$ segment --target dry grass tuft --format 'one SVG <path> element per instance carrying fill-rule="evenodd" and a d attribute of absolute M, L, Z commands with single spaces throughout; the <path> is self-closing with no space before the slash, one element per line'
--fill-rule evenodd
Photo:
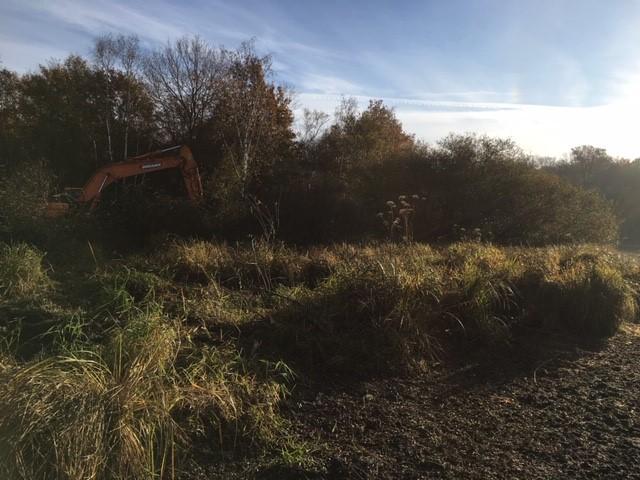
<path fill-rule="evenodd" d="M 215 349 L 197 349 L 188 342 L 188 336 L 175 327 L 160 323 L 160 319 L 143 318 L 116 332 L 107 346 L 100 351 L 82 351 L 25 364 L 2 362 L 0 396 L 0 464 L 4 478 L 39 479 L 84 479 L 175 478 L 180 462 L 191 437 L 210 428 L 221 434 L 211 437 L 223 441 L 222 431 L 232 431 L 236 438 L 268 438 L 278 423 L 275 411 L 284 391 L 277 383 L 263 381 L 238 367 L 236 358 Z"/>
<path fill-rule="evenodd" d="M 589 339 L 603 338 L 616 332 L 622 322 L 636 320 L 636 293 L 631 279 L 639 270 L 626 266 L 623 258 L 607 249 L 588 247 L 554 247 L 534 249 L 515 248 L 507 249 L 476 242 L 465 242 L 438 249 L 426 246 L 384 244 L 361 247 L 343 245 L 312 251 L 309 255 L 313 263 L 321 259 L 327 264 L 328 277 L 313 288 L 305 287 L 288 288 L 278 294 L 285 299 L 263 315 L 270 319 L 254 336 L 264 344 L 263 350 L 273 357 L 280 356 L 306 372 L 365 374 L 390 370 L 420 368 L 451 352 L 453 344 L 468 348 L 509 348 L 522 327 L 551 330 Z"/>
<path fill-rule="evenodd" d="M 0 299 L 19 296 L 22 297 L 45 293 L 51 285 L 50 281 L 43 263 L 44 254 L 33 247 L 23 243 L 12 245 L 0 243 Z"/>

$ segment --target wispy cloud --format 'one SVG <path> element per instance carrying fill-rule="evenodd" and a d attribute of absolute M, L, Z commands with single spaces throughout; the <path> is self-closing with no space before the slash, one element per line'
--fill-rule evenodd
<path fill-rule="evenodd" d="M 362 87 L 348 80 L 338 77 L 327 75 L 310 73 L 302 76 L 298 87 L 302 92 L 326 95 L 356 95 L 362 92 Z"/>
<path fill-rule="evenodd" d="M 162 18 L 156 17 L 153 13 L 155 9 L 140 10 L 126 3 L 116 2 L 110 2 L 107 9 L 103 4 L 97 4 L 93 2 L 81 2 L 70 0 L 59 0 L 55 2 L 17 2 L 13 0 L 8 0 L 9 4 L 19 5 L 22 15 L 38 19 L 46 19 L 47 23 L 56 24 L 63 29 L 70 29 L 85 33 L 91 37 L 106 31 L 117 31 L 125 33 L 135 33 L 147 39 L 162 41 L 186 33 L 185 29 L 177 27 L 174 22 L 168 21 L 166 16 Z M 170 13 L 163 9 L 162 14 Z M 23 34 L 29 35 L 28 31 Z"/>

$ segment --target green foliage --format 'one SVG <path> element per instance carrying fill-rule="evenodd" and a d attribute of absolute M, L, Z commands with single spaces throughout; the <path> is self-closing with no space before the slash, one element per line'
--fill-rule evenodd
<path fill-rule="evenodd" d="M 79 309 L 60 306 L 45 298 L 18 298 L 0 303 L 0 349 L 3 353 L 10 354 L 20 360 L 27 360 L 53 354 L 86 345 L 88 340 L 87 336 L 88 330 L 85 317 Z"/>

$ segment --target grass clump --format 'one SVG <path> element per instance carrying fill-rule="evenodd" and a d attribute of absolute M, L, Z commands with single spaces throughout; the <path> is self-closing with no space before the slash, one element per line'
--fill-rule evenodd
<path fill-rule="evenodd" d="M 491 245 L 486 245 L 474 242 L 453 244 L 444 251 L 447 276 L 451 282 L 448 286 L 444 300 L 444 314 L 457 321 L 461 329 L 454 329 L 466 337 L 469 336 L 485 345 L 494 346 L 505 346 L 511 341 L 511 326 L 517 319 L 519 294 L 514 284 L 520 272 L 520 265 L 503 250 Z"/>
<path fill-rule="evenodd" d="M 172 348 L 170 335 L 154 336 L 154 342 L 127 363 L 122 362 L 122 357 L 108 358 L 87 352 L 51 358 L 4 371 L 5 381 L 0 398 L 3 414 L 0 424 L 4 471 L 7 478 L 50 478 L 69 479 L 92 478 L 151 478 L 153 473 L 170 468 L 177 428 L 170 415 L 172 397 L 165 388 L 164 375 Z"/>
<path fill-rule="evenodd" d="M 215 281 L 232 288 L 270 289 L 275 285 L 283 284 L 290 285 L 306 281 L 306 275 L 312 273 L 309 268 L 310 258 L 280 244 L 270 244 L 263 242 L 252 242 L 249 247 L 233 246 L 202 241 L 178 241 L 170 244 L 160 260 L 169 265 L 176 279 L 189 283 L 193 282 L 204 283 Z"/>
<path fill-rule="evenodd" d="M 262 326 L 252 333 L 268 355 L 282 357 L 305 372 L 364 374 L 422 367 L 437 359 L 473 349 L 511 349 L 526 329 L 535 328 L 541 333 L 554 331 L 585 339 L 598 339 L 613 335 L 623 321 L 635 321 L 637 306 L 631 276 L 637 271 L 624 266 L 623 260 L 605 249 L 554 247 L 534 249 L 502 248 L 476 242 L 465 242 L 437 249 L 426 246 L 381 244 L 361 247 L 343 245 L 313 253 L 327 262 L 329 275 L 314 288 L 302 285 L 277 291 L 282 300 L 262 315 Z"/>
<path fill-rule="evenodd" d="M 315 288 L 301 286 L 279 292 L 283 299 L 271 314 L 267 323 L 255 333 L 267 350 L 274 348 L 290 362 L 307 372 L 320 371 L 327 373 L 353 373 L 366 374 L 414 366 L 437 355 L 438 347 L 429 328 L 437 316 L 437 305 L 442 285 L 441 273 L 425 264 L 421 270 L 411 263 L 415 258 L 403 265 L 400 256 L 387 255 L 372 262 L 366 257 L 353 257 L 348 261 L 335 263 L 333 273 Z M 345 255 L 344 250 L 336 255 Z"/>
<path fill-rule="evenodd" d="M 637 314 L 636 293 L 630 282 L 623 275 L 621 267 L 607 261 L 606 257 L 578 252 L 574 252 L 561 260 L 559 268 L 542 277 L 537 289 L 528 285 L 532 310 L 535 314 L 536 318 L 545 328 L 559 330 L 583 337 L 593 339 L 609 337 L 617 332 L 622 322 L 635 322 Z"/>
<path fill-rule="evenodd" d="M 43 293 L 50 287 L 51 283 L 43 263 L 44 254 L 35 248 L 23 243 L 19 243 L 12 245 L 0 243 L 0 299 L 21 296 L 19 297 L 31 296 Z"/>
<path fill-rule="evenodd" d="M 11 301 L 0 303 L 0 349 L 22 361 L 33 359 L 81 345 L 87 341 L 87 331 L 86 318 L 80 309 L 61 306 L 47 299 L 35 298 L 19 298 Z"/>
<path fill-rule="evenodd" d="M 219 275 L 228 275 L 232 261 L 231 249 L 225 244 L 220 244 L 198 240 L 192 241 L 175 241 L 166 246 L 166 251 L 159 260 L 169 265 L 175 273 L 176 278 L 189 282 L 207 282 Z"/>
<path fill-rule="evenodd" d="M 152 318 L 141 318 L 114 333 L 104 348 L 76 352 L 24 364 L 3 363 L 0 373 L 0 472 L 8 479 L 85 479 L 174 478 L 191 442 L 199 435 L 209 435 L 222 449 L 226 438 L 244 439 L 246 435 L 254 441 L 270 438 L 278 424 L 276 409 L 284 391 L 279 384 L 265 380 L 238 365 L 238 360 L 222 349 L 196 348 L 179 328 Z"/>

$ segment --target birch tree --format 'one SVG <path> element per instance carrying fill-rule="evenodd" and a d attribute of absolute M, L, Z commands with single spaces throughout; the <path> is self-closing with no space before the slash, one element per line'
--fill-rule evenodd
<path fill-rule="evenodd" d="M 250 183 L 256 180 L 276 163 L 290 145 L 293 135 L 291 128 L 293 117 L 290 109 L 291 97 L 286 89 L 269 82 L 271 71 L 271 57 L 257 55 L 251 43 L 243 43 L 239 49 L 228 53 L 229 65 L 222 92 L 219 123 L 223 125 L 225 154 L 231 162 L 240 187 L 241 195 L 245 194 Z"/>
<path fill-rule="evenodd" d="M 94 60 L 97 67 L 105 77 L 107 102 L 105 120 L 107 128 L 109 156 L 113 159 L 113 149 L 111 117 L 117 115 L 123 126 L 123 138 L 122 159 L 126 159 L 129 155 L 129 136 L 132 122 L 135 120 L 136 112 L 140 106 L 138 100 L 142 97 L 136 94 L 136 84 L 140 83 L 139 73 L 142 59 L 142 55 L 138 37 L 134 35 L 127 36 L 107 34 L 99 37 L 95 42 L 94 51 Z M 117 92 L 114 84 L 118 75 L 125 78 L 121 90 Z"/>

